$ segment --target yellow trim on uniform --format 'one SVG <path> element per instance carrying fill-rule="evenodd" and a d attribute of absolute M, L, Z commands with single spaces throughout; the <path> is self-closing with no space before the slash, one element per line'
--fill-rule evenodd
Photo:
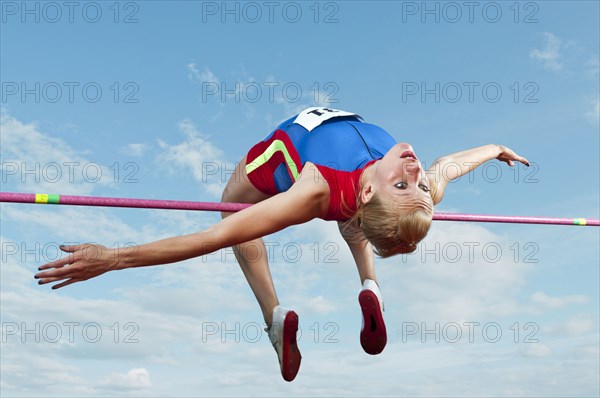
<path fill-rule="evenodd" d="M 274 140 L 266 149 L 262 154 L 257 157 L 250 163 L 246 165 L 246 173 L 249 174 L 255 170 L 269 161 L 269 160 L 276 152 L 281 151 L 284 156 L 289 169 L 293 177 L 293 180 L 296 181 L 299 175 L 298 171 L 297 166 L 293 160 L 284 142 L 280 140 Z"/>

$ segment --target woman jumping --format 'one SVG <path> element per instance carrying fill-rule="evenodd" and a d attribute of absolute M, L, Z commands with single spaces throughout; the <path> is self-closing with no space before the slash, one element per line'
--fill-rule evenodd
<path fill-rule="evenodd" d="M 61 247 L 69 256 L 39 267 L 40 272 L 35 275 L 40 284 L 60 282 L 52 287 L 59 288 L 95 277 L 112 270 L 172 263 L 204 255 L 231 246 L 262 311 L 268 334 L 278 356 L 282 376 L 287 382 L 295 379 L 302 358 L 295 340 L 299 318 L 294 311 L 280 306 L 269 269 L 263 236 L 318 218 L 336 221 L 356 263 L 362 286 L 358 299 L 363 315 L 360 342 L 366 352 L 373 355 L 380 353 L 386 345 L 387 338 L 383 315 L 383 301 L 375 275 L 373 251 L 381 257 L 413 252 L 427 233 L 431 224 L 434 206 L 441 201 L 449 181 L 461 177 L 487 161 L 497 159 L 513 165 L 516 160 L 529 166 L 528 161 L 505 146 L 491 144 L 440 157 L 425 171 L 409 143 L 397 143 L 383 128 L 364 122 L 358 114 L 327 108 L 320 107 L 307 109 L 282 123 L 266 138 L 252 148 L 237 166 L 223 193 L 222 202 L 239 202 L 256 204 L 237 213 L 223 213 L 221 222 L 203 231 L 118 250 L 99 245 L 85 244 Z M 245 254 L 250 247 L 259 249 L 259 255 L 250 258 Z"/>

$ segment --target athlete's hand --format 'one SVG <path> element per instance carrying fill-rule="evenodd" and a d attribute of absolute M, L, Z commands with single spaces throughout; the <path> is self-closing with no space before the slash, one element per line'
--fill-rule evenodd
<path fill-rule="evenodd" d="M 43 265 L 38 268 L 39 272 L 34 277 L 39 280 L 39 285 L 44 284 L 61 281 L 62 282 L 53 286 L 54 290 L 76 282 L 84 281 L 102 274 L 108 271 L 115 269 L 117 262 L 116 251 L 101 245 L 93 244 L 81 244 L 70 246 L 59 246 L 62 251 L 69 253 L 69 255 L 59 260 L 49 263 Z"/>
<path fill-rule="evenodd" d="M 500 153 L 497 157 L 498 160 L 505 162 L 510 166 L 514 166 L 514 161 L 519 161 L 529 167 L 529 161 L 523 157 L 517 155 L 514 151 L 507 147 L 502 145 L 498 145 Z"/>

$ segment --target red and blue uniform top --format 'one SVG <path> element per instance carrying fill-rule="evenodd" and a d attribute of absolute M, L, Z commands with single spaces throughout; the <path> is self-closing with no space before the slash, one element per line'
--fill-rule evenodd
<path fill-rule="evenodd" d="M 342 221 L 348 220 L 356 211 L 356 200 L 360 188 L 359 181 L 362 171 L 369 165 L 382 157 L 396 142 L 385 130 L 375 125 L 363 122 L 361 117 L 353 113 L 327 108 L 320 107 L 307 109 L 282 123 L 262 141 L 251 148 L 246 157 L 246 171 L 250 181 L 258 189 L 268 195 L 273 195 L 288 190 L 297 179 L 305 163 L 310 162 L 315 165 L 328 183 L 330 190 L 330 202 L 328 213 L 322 219 Z"/>

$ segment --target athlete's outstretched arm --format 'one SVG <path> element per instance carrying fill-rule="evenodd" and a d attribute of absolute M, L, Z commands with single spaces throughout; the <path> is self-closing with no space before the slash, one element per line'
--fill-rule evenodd
<path fill-rule="evenodd" d="M 430 182 L 433 202 L 436 204 L 442 200 L 448 182 L 465 175 L 489 160 L 496 159 L 506 162 L 510 166 L 514 166 L 514 161 L 518 161 L 529 166 L 528 160 L 518 155 L 509 148 L 502 145 L 490 144 L 450 154 L 436 159 L 426 173 Z"/>
<path fill-rule="evenodd" d="M 342 222 L 338 222 L 339 229 L 342 236 L 348 245 L 357 267 L 361 281 L 361 285 L 367 278 L 377 282 L 374 266 L 374 258 L 372 245 L 364 236 L 360 229 L 353 225 L 348 225 Z"/>
<path fill-rule="evenodd" d="M 65 247 L 61 250 L 71 253 L 68 257 L 38 267 L 41 272 L 35 275 L 40 284 L 60 282 L 52 288 L 62 287 L 98 276 L 108 271 L 171 263 L 207 254 L 223 248 L 239 244 L 279 231 L 289 226 L 306 222 L 323 214 L 323 204 L 329 198 L 323 199 L 323 192 L 313 180 L 306 178 L 298 181 L 287 191 L 274 196 L 228 217 L 206 230 L 193 234 L 169 238 L 150 243 L 121 249 L 110 249 L 100 245 L 87 244 Z"/>

